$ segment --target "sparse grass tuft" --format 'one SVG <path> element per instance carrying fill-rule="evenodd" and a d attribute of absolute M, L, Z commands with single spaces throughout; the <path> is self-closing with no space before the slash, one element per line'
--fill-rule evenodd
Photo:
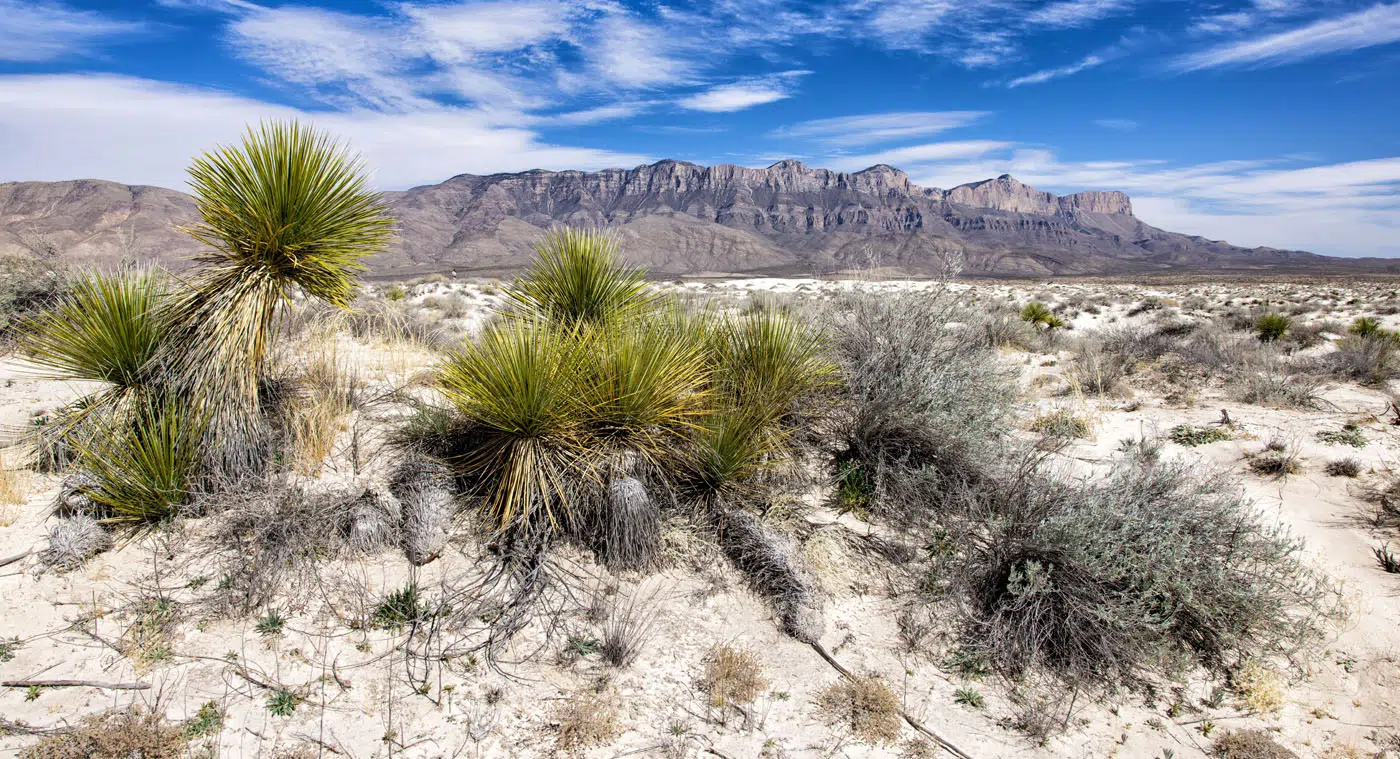
<path fill-rule="evenodd" d="M 710 707 L 721 710 L 745 706 L 753 701 L 769 683 L 762 675 L 762 668 L 757 655 L 750 649 L 725 645 L 712 646 L 704 661 L 704 670 L 698 685 L 708 697 Z"/>
<path fill-rule="evenodd" d="M 598 648 L 604 662 L 614 667 L 625 668 L 635 662 L 651 638 L 658 611 L 655 591 L 636 590 L 623 602 L 612 604 L 603 620 L 602 633 Z"/>
<path fill-rule="evenodd" d="M 1373 548 L 1373 552 L 1381 568 L 1388 573 L 1396 574 L 1400 574 L 1400 557 L 1391 552 L 1388 545 L 1384 546 Z"/>
<path fill-rule="evenodd" d="M 1329 476 L 1354 478 L 1359 476 L 1363 470 L 1363 466 L 1359 460 L 1353 457 L 1347 457 L 1345 458 L 1332 460 L 1326 465 L 1325 470 Z"/>
<path fill-rule="evenodd" d="M 843 678 L 823 689 L 817 697 L 817 706 L 822 712 L 822 719 L 828 724 L 848 731 L 859 740 L 869 743 L 892 743 L 898 740 L 902 726 L 899 697 L 879 678 L 871 676 L 860 676 L 853 679 Z"/>
<path fill-rule="evenodd" d="M 1257 475 L 1277 478 L 1302 472 L 1302 459 L 1295 446 L 1279 440 L 1271 440 L 1262 451 L 1248 455 L 1248 465 L 1250 470 Z"/>
<path fill-rule="evenodd" d="M 561 753 L 572 756 L 581 755 L 588 749 L 608 744 L 622 734 L 622 729 L 616 695 L 608 692 L 587 692 L 574 697 L 563 703 L 556 715 L 556 747 Z"/>
<path fill-rule="evenodd" d="M 1259 712 L 1275 712 L 1282 708 L 1284 701 L 1284 682 L 1282 676 L 1274 669 L 1266 665 L 1257 659 L 1250 659 L 1236 671 L 1232 673 L 1230 679 L 1232 687 L 1240 696 L 1242 702 L 1249 710 Z"/>
<path fill-rule="evenodd" d="M 1042 414 L 1035 417 L 1030 424 L 1030 430 L 1039 433 L 1050 439 L 1065 440 L 1086 438 L 1090 437 L 1090 424 L 1085 418 L 1076 415 L 1068 409 L 1059 409 L 1053 412 Z"/>

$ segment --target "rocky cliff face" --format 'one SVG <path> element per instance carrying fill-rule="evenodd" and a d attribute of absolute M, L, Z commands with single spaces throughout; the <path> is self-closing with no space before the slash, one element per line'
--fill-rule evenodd
<path fill-rule="evenodd" d="M 789 159 L 760 170 L 730 165 L 708 166 L 669 160 L 633 168 L 592 172 L 539 170 L 486 176 L 460 175 L 438 184 L 385 195 L 400 223 L 397 242 L 370 263 L 374 273 L 389 276 L 451 270 L 461 273 L 503 274 L 523 267 L 541 230 L 558 225 L 608 226 L 619 231 L 625 255 L 659 275 L 709 273 L 812 274 L 878 266 L 916 275 L 938 272 L 950 256 L 964 260 L 966 274 L 1031 276 L 1120 273 L 1209 266 L 1215 269 L 1304 268 L 1332 261 L 1312 254 L 1264 249 L 1246 249 L 1155 229 L 1133 217 L 1130 199 L 1121 192 L 1084 192 L 1058 197 L 1005 176 L 944 190 L 914 186 L 904 172 L 883 164 L 852 173 L 815 169 Z M 104 260 L 133 253 L 175 263 L 198 251 L 197 244 L 171 227 L 191 220 L 194 203 L 176 191 L 84 180 L 73 182 L 0 184 L 0 253 L 32 250 L 36 241 L 75 257 Z"/>

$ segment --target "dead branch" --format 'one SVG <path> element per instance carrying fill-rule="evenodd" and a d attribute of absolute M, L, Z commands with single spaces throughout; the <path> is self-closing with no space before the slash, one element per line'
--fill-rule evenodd
<path fill-rule="evenodd" d="M 151 687 L 148 683 L 138 682 L 124 682 L 108 683 L 84 680 L 12 680 L 0 682 L 0 687 L 19 688 L 37 687 L 42 688 L 69 687 L 87 687 L 117 690 L 145 690 Z"/>

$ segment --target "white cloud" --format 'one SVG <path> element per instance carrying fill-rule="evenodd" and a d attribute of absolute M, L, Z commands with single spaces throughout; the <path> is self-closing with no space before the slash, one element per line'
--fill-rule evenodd
<path fill-rule="evenodd" d="M 1026 18 L 1027 23 L 1036 26 L 1055 28 L 1068 28 L 1081 27 L 1129 9 L 1134 5 L 1133 0 L 1063 0 L 1042 7 L 1030 13 Z"/>
<path fill-rule="evenodd" d="M 949 130 L 970 125 L 990 115 L 985 111 L 938 111 L 932 112 L 892 112 L 829 118 L 808 121 L 779 128 L 768 135 L 772 137 L 811 140 L 833 146 L 848 146 L 869 145 L 930 136 Z"/>
<path fill-rule="evenodd" d="M 1006 84 L 1009 89 L 1031 84 L 1039 84 L 1055 79 L 1073 75 L 1083 71 L 1103 64 L 1107 60 L 1099 55 L 1090 55 L 1075 63 L 1061 67 L 1046 69 L 1013 79 Z"/>
<path fill-rule="evenodd" d="M 1400 41 L 1400 4 L 1378 4 L 1369 8 L 1331 19 L 1320 20 L 1292 30 L 1225 44 L 1202 51 L 1180 56 L 1174 62 L 1173 67 L 1181 72 L 1229 66 L 1278 66 L 1322 55 L 1352 51 Z"/>
<path fill-rule="evenodd" d="M 693 81 L 700 67 L 698 62 L 667 48 L 667 42 L 678 43 L 683 41 L 666 30 L 627 15 L 608 15 L 597 24 L 592 41 L 585 46 L 591 58 L 592 70 L 607 83 L 627 89 L 648 89 L 666 85 L 683 84 Z"/>
<path fill-rule="evenodd" d="M 556 3 L 534 2 L 478 2 L 458 5 L 403 5 L 400 10 L 411 20 L 413 34 L 421 38 L 420 43 L 432 58 L 442 62 L 471 62 L 478 54 L 490 52 L 507 52 L 561 37 L 569 33 L 575 13 L 570 7 Z"/>
<path fill-rule="evenodd" d="M 967 140 L 942 142 L 908 146 L 870 154 L 847 156 L 835 156 L 825 161 L 824 165 L 840 171 L 853 171 L 879 164 L 888 164 L 898 168 L 905 165 L 957 159 L 978 158 L 988 153 L 1013 147 L 1014 143 L 986 140 Z"/>
<path fill-rule="evenodd" d="M 76 9 L 60 3 L 30 0 L 0 0 L 0 61 L 23 62 L 43 62 L 70 56 L 92 55 L 101 41 L 148 31 L 144 23 L 118 20 L 93 11 Z"/>
<path fill-rule="evenodd" d="M 702 92 L 683 97 L 675 102 L 683 108 L 708 112 L 732 112 L 785 99 L 791 97 L 796 80 L 811 72 L 803 71 L 789 71 L 770 76 L 747 78 L 731 83 L 716 86 Z"/>
<path fill-rule="evenodd" d="M 0 132 L 7 136 L 0 144 L 0 176 L 10 180 L 61 180 L 86 177 L 183 189 L 189 159 L 215 145 L 236 141 L 244 125 L 266 118 L 298 118 L 331 131 L 364 155 L 379 187 L 388 189 L 439 182 L 456 173 L 488 173 L 532 169 L 595 169 L 616 166 L 634 166 L 648 159 L 643 155 L 544 143 L 534 131 L 511 126 L 519 121 L 479 109 L 439 108 L 410 113 L 385 113 L 360 110 L 341 112 L 308 112 L 213 91 L 116 76 L 40 75 L 0 77 Z"/>
<path fill-rule="evenodd" d="M 1093 121 L 1094 124 L 1101 127 L 1118 131 L 1132 131 L 1137 129 L 1139 125 L 1136 121 L 1130 119 L 1116 118 L 1107 118 L 1103 119 L 1097 119 Z"/>

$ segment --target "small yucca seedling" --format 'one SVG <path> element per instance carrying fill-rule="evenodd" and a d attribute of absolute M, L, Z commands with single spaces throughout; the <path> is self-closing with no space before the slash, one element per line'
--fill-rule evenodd
<path fill-rule="evenodd" d="M 427 603 L 422 600 L 417 584 L 409 584 L 387 595 L 376 608 L 371 618 L 372 626 L 385 629 L 396 629 L 427 618 L 430 612 Z"/>
<path fill-rule="evenodd" d="M 1373 551 L 1381 568 L 1388 573 L 1400 574 L 1400 557 L 1389 551 L 1389 545 L 1373 548 Z"/>
<path fill-rule="evenodd" d="M 954 702 L 958 704 L 980 709 L 985 706 L 985 700 L 983 695 L 978 690 L 968 687 L 956 689 L 954 696 Z"/>
<path fill-rule="evenodd" d="M 1291 319 L 1286 315 L 1275 313 L 1262 314 L 1255 322 L 1254 331 L 1261 342 L 1273 342 L 1282 338 L 1289 330 L 1291 326 Z"/>
<path fill-rule="evenodd" d="M 285 627 L 286 621 L 276 610 L 270 610 L 259 619 L 255 627 L 256 632 L 263 637 L 271 637 L 281 635 Z"/>

